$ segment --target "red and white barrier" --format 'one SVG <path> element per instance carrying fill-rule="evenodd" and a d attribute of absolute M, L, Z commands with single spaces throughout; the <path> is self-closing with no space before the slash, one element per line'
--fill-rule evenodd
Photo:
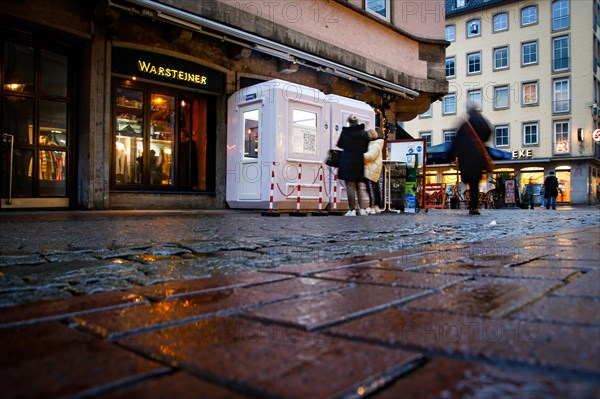
<path fill-rule="evenodd" d="M 274 211 L 274 197 L 275 175 L 275 169 L 276 163 L 272 161 L 271 170 L 270 191 L 269 206 L 269 210 L 261 213 L 262 216 L 280 216 L 280 213 Z"/>
<path fill-rule="evenodd" d="M 307 216 L 307 213 L 301 211 L 301 189 L 302 169 L 302 165 L 300 162 L 298 165 L 298 177 L 297 190 L 296 211 L 294 212 L 290 212 L 289 216 Z"/>
<path fill-rule="evenodd" d="M 324 211 L 323 208 L 323 196 L 324 178 L 323 180 L 324 169 L 323 165 L 320 165 L 319 168 L 319 177 L 318 175 L 319 181 L 319 186 L 318 211 L 311 214 L 314 216 L 326 216 L 330 213 Z"/>

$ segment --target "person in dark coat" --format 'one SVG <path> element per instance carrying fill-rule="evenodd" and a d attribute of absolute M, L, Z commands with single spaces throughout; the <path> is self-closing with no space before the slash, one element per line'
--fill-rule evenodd
<path fill-rule="evenodd" d="M 369 138 L 364 124 L 359 124 L 357 116 L 353 115 L 348 118 L 349 126 L 343 128 L 337 143 L 338 147 L 343 150 L 341 154 L 338 169 L 338 178 L 345 181 L 347 191 L 349 210 L 346 216 L 356 216 L 355 200 L 358 195 L 359 209 L 359 215 L 366 215 L 366 208 L 369 198 L 365 198 L 366 188 L 364 181 L 364 167 L 363 154 L 368 150 Z"/>
<path fill-rule="evenodd" d="M 458 168 L 461 174 L 462 181 L 468 185 L 470 194 L 469 211 L 470 214 L 479 215 L 478 205 L 479 189 L 479 182 L 483 175 L 482 171 L 491 169 L 491 160 L 483 143 L 488 140 L 492 132 L 492 128 L 489 122 L 481 114 L 477 108 L 471 107 L 468 112 L 469 118 L 461 126 L 458 130 L 450 152 L 451 160 L 458 156 Z"/>
<path fill-rule="evenodd" d="M 553 210 L 556 210 L 556 199 L 558 195 L 558 191 L 559 183 L 552 170 L 545 179 L 544 184 L 544 192 L 546 209 L 550 209 L 551 205 Z"/>

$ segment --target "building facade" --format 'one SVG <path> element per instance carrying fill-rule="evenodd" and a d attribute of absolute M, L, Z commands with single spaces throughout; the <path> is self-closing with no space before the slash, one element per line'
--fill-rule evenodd
<path fill-rule="evenodd" d="M 559 202 L 575 204 L 593 204 L 598 202 L 598 185 L 600 181 L 600 144 L 594 138 L 594 131 L 599 128 L 598 111 L 600 96 L 599 55 L 600 43 L 599 28 L 600 2 L 595 0 L 586 1 L 564 0 L 446 0 L 446 38 L 450 43 L 446 55 L 446 77 L 449 83 L 449 93 L 422 115 L 404 125 L 412 135 L 426 138 L 429 146 L 451 141 L 469 106 L 474 103 L 490 121 L 494 130 L 488 146 L 510 152 L 513 159 L 495 161 L 496 170 L 485 177 L 481 184 L 483 191 L 490 189 L 496 172 L 509 172 L 515 174 L 521 190 L 532 180 L 540 189 L 545 175 L 554 170 L 560 182 Z M 428 181 L 455 184 L 457 177 L 456 168 L 451 164 L 428 166 Z"/>
<path fill-rule="evenodd" d="M 414 118 L 448 90 L 444 74 L 445 42 L 444 1 L 434 0 L 419 4 L 403 0 L 256 1 L 252 0 L 65 0 L 53 4 L 39 0 L 0 3 L 1 59 L 0 125 L 2 129 L 0 210 L 41 208 L 80 209 L 217 209 L 226 207 L 225 196 L 228 112 L 227 101 L 232 93 L 257 83 L 277 79 L 368 102 L 379 111 L 381 125 Z"/>

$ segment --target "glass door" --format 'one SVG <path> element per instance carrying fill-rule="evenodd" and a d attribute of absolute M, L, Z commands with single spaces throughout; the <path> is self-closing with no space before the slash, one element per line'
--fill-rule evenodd
<path fill-rule="evenodd" d="M 2 195 L 0 208 L 69 207 L 69 182 L 71 167 L 70 163 L 72 141 L 70 132 L 69 61 L 66 55 L 27 44 L 7 41 L 2 44 L 1 109 L 2 144 L 1 159 L 1 185 Z"/>

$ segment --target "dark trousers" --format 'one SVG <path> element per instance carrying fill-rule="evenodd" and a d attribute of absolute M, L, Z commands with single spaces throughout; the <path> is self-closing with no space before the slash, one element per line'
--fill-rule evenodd
<path fill-rule="evenodd" d="M 479 181 L 473 181 L 469 182 L 465 182 L 468 184 L 469 188 L 470 195 L 469 206 L 469 210 L 478 210 L 479 204 Z"/>
<path fill-rule="evenodd" d="M 371 207 L 378 206 L 379 208 L 383 208 L 381 193 L 380 187 L 378 182 L 374 182 L 367 179 L 366 180 L 369 196 L 369 202 Z"/>

